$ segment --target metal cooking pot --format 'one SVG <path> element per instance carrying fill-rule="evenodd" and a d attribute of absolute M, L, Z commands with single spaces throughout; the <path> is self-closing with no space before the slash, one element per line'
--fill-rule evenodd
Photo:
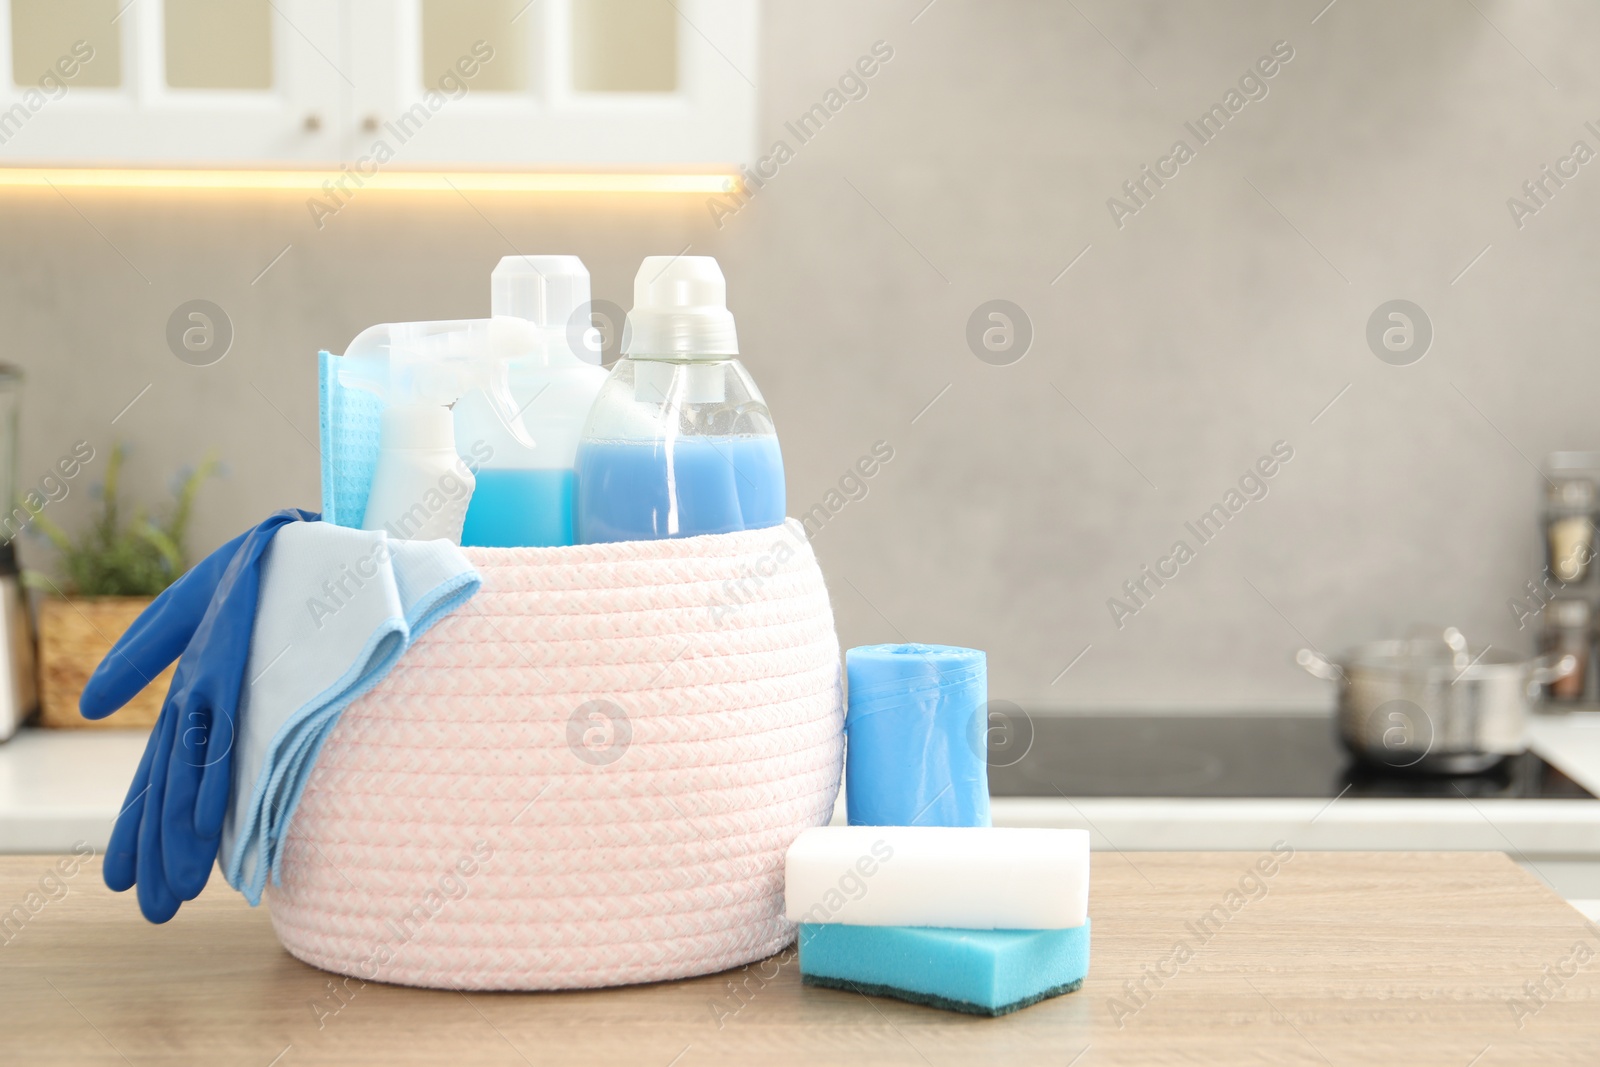
<path fill-rule="evenodd" d="M 1340 683 L 1338 730 L 1343 743 L 1357 758 L 1380 768 L 1442 774 L 1475 774 L 1526 750 L 1525 723 L 1530 706 L 1540 697 L 1540 687 L 1571 674 L 1577 666 L 1574 656 L 1527 658 L 1490 648 L 1471 649 L 1459 630 L 1451 627 L 1441 635 L 1372 642 L 1360 646 L 1336 662 L 1311 649 L 1300 649 L 1295 660 L 1313 676 Z"/>

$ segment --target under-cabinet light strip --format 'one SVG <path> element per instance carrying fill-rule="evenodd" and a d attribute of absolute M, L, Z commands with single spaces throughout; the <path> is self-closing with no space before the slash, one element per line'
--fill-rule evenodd
<path fill-rule="evenodd" d="M 731 174 L 708 174 L 505 172 L 379 171 L 370 175 L 344 170 L 77 168 L 0 167 L 0 187 L 56 187 L 60 188 L 272 190 L 324 193 L 327 184 L 343 182 L 342 189 L 365 188 L 395 191 L 562 193 L 634 193 L 719 194 L 734 191 L 739 180 Z"/>

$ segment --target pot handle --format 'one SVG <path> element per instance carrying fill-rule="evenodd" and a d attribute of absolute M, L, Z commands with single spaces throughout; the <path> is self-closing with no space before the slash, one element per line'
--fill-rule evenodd
<path fill-rule="evenodd" d="M 1546 685 L 1565 678 L 1574 673 L 1577 667 L 1577 658 L 1569 653 L 1552 662 L 1550 656 L 1541 656 L 1534 660 L 1530 679 L 1537 684 Z"/>
<path fill-rule="evenodd" d="M 1339 666 L 1317 651 L 1307 648 L 1301 648 L 1296 655 L 1296 663 L 1313 676 L 1330 681 L 1341 681 L 1345 677 Z"/>

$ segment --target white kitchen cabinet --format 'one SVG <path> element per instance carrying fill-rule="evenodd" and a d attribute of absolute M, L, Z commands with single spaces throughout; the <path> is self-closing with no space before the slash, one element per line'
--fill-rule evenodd
<path fill-rule="evenodd" d="M 205 11 L 192 0 L 0 0 L 0 62 L 7 68 L 0 80 L 0 163 L 117 166 L 283 164 L 333 160 L 339 156 L 336 116 L 342 83 L 330 57 L 339 53 L 340 5 L 322 0 L 216 0 L 231 17 L 196 27 L 189 17 Z M 268 75 L 268 85 L 247 88 L 217 86 L 229 77 L 205 77 L 230 64 L 234 74 Z M 222 62 L 184 64 L 186 57 L 222 52 Z M 169 27 L 177 55 L 167 56 Z M 75 73 L 65 77 L 74 56 L 80 60 Z"/>
<path fill-rule="evenodd" d="M 365 34 L 353 52 L 354 105 L 361 156 L 383 142 L 402 164 L 555 167 L 575 163 L 611 168 L 640 164 L 674 167 L 742 162 L 752 157 L 755 116 L 756 5 L 750 0 L 675 0 L 675 5 L 634 0 L 536 0 L 513 22 L 462 18 L 455 36 L 424 17 L 429 0 L 350 0 Z M 432 0 L 451 12 L 523 6 L 527 0 Z M 473 52 L 479 40 L 495 53 L 486 62 Z M 643 23 L 630 35 L 618 31 L 633 22 Z M 432 48 L 422 30 L 433 29 Z M 449 92 L 463 81 L 473 87 Z M 477 68 L 470 80 L 461 71 Z"/>
<path fill-rule="evenodd" d="M 175 167 L 328 166 L 531 170 L 636 169 L 679 170 L 736 164 L 751 159 L 754 140 L 758 6 L 750 0 L 0 0 L 0 165 Z"/>

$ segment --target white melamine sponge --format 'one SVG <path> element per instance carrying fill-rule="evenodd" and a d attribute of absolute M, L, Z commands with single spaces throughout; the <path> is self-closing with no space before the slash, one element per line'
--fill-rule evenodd
<path fill-rule="evenodd" d="M 786 915 L 791 921 L 869 926 L 929 926 L 978 930 L 1001 929 L 1034 930 L 1074 928 L 1087 920 L 1089 873 L 1089 838 L 1087 830 L 1040 828 L 831 826 L 805 830 L 786 853 Z"/>

